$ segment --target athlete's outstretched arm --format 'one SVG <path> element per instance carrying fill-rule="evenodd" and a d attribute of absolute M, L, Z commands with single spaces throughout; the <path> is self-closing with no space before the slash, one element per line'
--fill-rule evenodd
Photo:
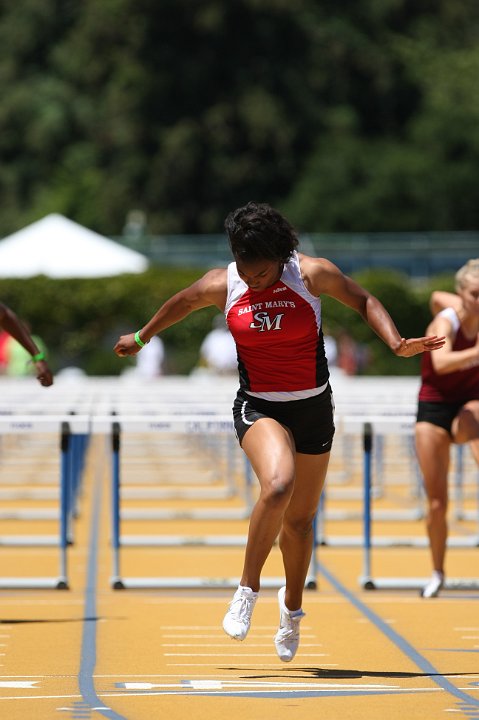
<path fill-rule="evenodd" d="M 227 280 L 227 271 L 223 269 L 212 269 L 190 286 L 180 291 L 167 300 L 144 326 L 139 330 L 139 336 L 142 343 L 147 343 L 156 334 L 187 317 L 193 311 L 210 306 L 217 306 L 222 312 L 226 303 Z M 120 337 L 114 347 L 114 352 L 120 357 L 137 354 L 141 348 L 135 340 L 135 332 Z"/>
<path fill-rule="evenodd" d="M 43 386 L 47 387 L 53 385 L 53 375 L 44 357 L 44 353 L 40 351 L 27 328 L 12 309 L 0 302 L 0 329 L 2 328 L 12 336 L 16 341 L 20 343 L 27 352 L 31 355 L 36 371 L 36 377 Z"/>
<path fill-rule="evenodd" d="M 358 312 L 365 321 L 372 329 L 397 356 L 410 357 L 422 352 L 438 349 L 444 345 L 444 337 L 439 337 L 435 335 L 407 339 L 401 336 L 387 310 L 378 299 L 350 278 L 342 273 L 335 265 L 326 259 L 312 258 L 303 257 L 302 266 L 304 270 L 305 283 L 312 293 L 317 295 L 326 294 L 338 300 Z"/>

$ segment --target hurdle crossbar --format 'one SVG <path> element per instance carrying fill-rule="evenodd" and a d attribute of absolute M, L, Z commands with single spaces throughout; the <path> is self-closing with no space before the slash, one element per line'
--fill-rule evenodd
<path fill-rule="evenodd" d="M 426 584 L 427 579 L 421 578 L 402 578 L 398 577 L 382 578 L 374 578 L 371 570 L 372 540 L 371 485 L 372 485 L 371 456 L 373 445 L 373 438 L 377 435 L 392 433 L 406 434 L 414 431 L 415 417 L 391 417 L 363 416 L 359 421 L 362 425 L 358 425 L 358 418 L 354 418 L 351 423 L 348 417 L 343 419 L 344 424 L 350 429 L 353 424 L 356 429 L 361 428 L 363 440 L 363 483 L 364 487 L 363 560 L 363 573 L 359 580 L 360 585 L 366 590 L 381 589 L 419 589 Z M 477 590 L 479 586 L 479 578 L 450 578 L 445 584 L 446 589 L 471 590 Z M 469 538 L 469 546 L 479 546 L 479 538 Z M 456 537 L 456 545 L 458 545 L 458 540 Z"/>
<path fill-rule="evenodd" d="M 0 544 L 26 545 L 31 544 L 47 546 L 54 545 L 59 548 L 59 573 L 57 577 L 6 577 L 0 578 L 0 589 L 44 588 L 49 589 L 68 589 L 67 549 L 69 544 L 68 532 L 72 505 L 72 485 L 73 479 L 72 472 L 78 472 L 72 452 L 73 445 L 72 438 L 72 433 L 87 435 L 89 431 L 89 418 L 85 416 L 15 416 L 0 417 L 0 434 L 60 433 L 60 451 L 61 455 L 60 470 L 60 507 L 54 514 L 55 519 L 59 521 L 59 534 L 56 540 L 50 536 L 43 536 L 41 541 L 39 536 L 1 536 Z"/>
<path fill-rule="evenodd" d="M 239 585 L 239 578 L 235 577 L 212 578 L 190 577 L 154 577 L 142 578 L 124 577 L 121 572 L 120 551 L 122 546 L 180 546 L 184 545 L 199 546 L 245 546 L 247 537 L 233 536 L 121 536 L 121 522 L 129 515 L 120 510 L 121 500 L 121 437 L 123 432 L 151 432 L 224 433 L 233 431 L 233 424 L 230 417 L 190 416 L 191 417 L 174 416 L 153 418 L 140 416 L 136 417 L 108 416 L 93 419 L 94 428 L 101 433 L 111 432 L 112 461 L 111 466 L 112 522 L 112 538 L 113 568 L 111 583 L 112 589 L 149 588 L 199 588 L 203 587 L 234 588 Z M 316 587 L 317 563 L 311 561 L 305 586 L 312 589 Z M 267 577 L 262 579 L 262 586 L 278 588 L 284 584 L 284 578 Z"/>

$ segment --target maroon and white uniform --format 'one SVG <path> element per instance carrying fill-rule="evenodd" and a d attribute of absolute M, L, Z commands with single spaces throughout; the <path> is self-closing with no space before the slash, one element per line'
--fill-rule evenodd
<path fill-rule="evenodd" d="M 284 266 L 282 274 L 278 282 L 262 291 L 252 291 L 239 276 L 234 262 L 228 266 L 228 292 L 225 310 L 226 321 L 236 343 L 241 388 L 250 395 L 274 401 L 302 399 L 319 394 L 324 390 L 328 382 L 329 375 L 321 326 L 321 301 L 307 290 L 301 276 L 298 253 L 294 252 L 293 256 Z"/>
<path fill-rule="evenodd" d="M 431 353 L 423 353 L 421 370 L 422 382 L 419 394 L 419 400 L 424 402 L 463 403 L 475 399 L 479 399 L 479 366 L 444 374 L 435 373 L 432 363 Z M 458 351 L 473 347 L 476 342 L 476 338 L 470 339 L 466 338 L 462 332 L 459 319 L 454 309 L 447 308 L 439 313 L 450 321 L 454 332 L 453 350 Z"/>

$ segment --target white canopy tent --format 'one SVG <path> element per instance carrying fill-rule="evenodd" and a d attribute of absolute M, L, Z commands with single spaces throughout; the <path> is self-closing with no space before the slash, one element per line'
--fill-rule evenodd
<path fill-rule="evenodd" d="M 74 222 L 59 214 L 51 214 L 0 241 L 0 277 L 23 278 L 42 274 L 54 278 L 106 277 L 126 273 L 139 273 L 145 271 L 149 264 L 146 257 Z"/>

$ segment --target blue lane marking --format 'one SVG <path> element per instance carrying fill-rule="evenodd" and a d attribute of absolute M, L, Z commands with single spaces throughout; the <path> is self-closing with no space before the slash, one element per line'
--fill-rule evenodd
<path fill-rule="evenodd" d="M 78 679 L 80 692 L 88 707 L 103 716 L 112 720 L 127 720 L 124 716 L 105 706 L 96 694 L 93 677 L 96 664 L 96 643 L 97 609 L 96 605 L 97 587 L 97 572 L 100 516 L 102 497 L 102 467 L 100 467 L 95 478 L 95 489 L 93 501 L 93 510 L 89 541 L 87 579 L 85 592 L 84 615 L 80 669 Z"/>
<path fill-rule="evenodd" d="M 322 562 L 318 562 L 318 570 L 338 592 L 342 595 L 364 615 L 425 673 L 431 676 L 431 679 L 439 686 L 466 704 L 468 709 L 476 713 L 479 706 L 479 700 L 456 687 L 445 677 L 422 655 L 404 638 L 395 631 L 387 624 L 373 611 L 343 585 L 337 578 L 332 575 Z"/>
<path fill-rule="evenodd" d="M 450 648 L 428 648 L 428 650 L 436 652 L 453 652 L 474 653 L 479 653 L 479 649 L 470 649 Z"/>

